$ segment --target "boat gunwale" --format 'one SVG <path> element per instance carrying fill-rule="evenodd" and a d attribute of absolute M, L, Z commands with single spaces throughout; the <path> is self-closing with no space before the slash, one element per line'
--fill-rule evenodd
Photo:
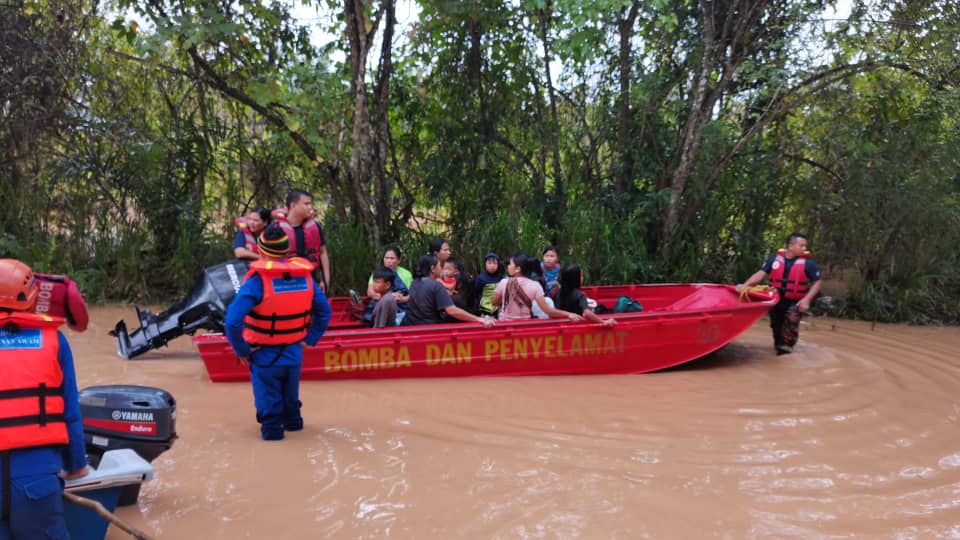
<path fill-rule="evenodd" d="M 578 328 L 587 327 L 601 327 L 602 323 L 590 322 L 574 322 L 562 319 L 515 319 L 517 320 L 497 321 L 496 325 L 489 328 L 472 323 L 464 322 L 380 328 L 370 328 L 361 326 L 329 330 L 323 334 L 323 341 L 327 341 L 331 338 L 368 338 L 372 339 L 411 334 L 426 335 L 437 333 L 449 334 L 453 331 L 472 333 L 500 328 L 512 329 L 548 326 L 561 330 L 573 326 Z M 778 294 L 770 297 L 761 294 L 749 293 L 754 300 L 721 307 L 699 308 L 676 311 L 658 311 L 605 314 L 619 321 L 624 320 L 630 321 L 641 320 L 672 319 L 694 315 L 707 315 L 720 312 L 727 313 L 734 311 L 752 310 L 762 306 L 767 310 L 778 302 Z M 637 285 L 646 288 L 662 287 L 719 288 L 732 289 L 732 285 L 708 283 L 679 283 Z M 194 343 L 203 345 L 218 344 L 227 340 L 223 333 L 209 333 L 192 337 Z"/>

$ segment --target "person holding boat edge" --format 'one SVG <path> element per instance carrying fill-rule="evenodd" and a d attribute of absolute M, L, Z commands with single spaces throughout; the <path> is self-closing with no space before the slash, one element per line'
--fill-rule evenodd
<path fill-rule="evenodd" d="M 57 328 L 65 321 L 51 316 L 32 313 L 39 293 L 37 280 L 29 267 L 17 260 L 3 258 L 0 262 L 0 505 L 2 512 L 0 523 L 0 538 L 68 538 L 63 505 L 63 480 L 81 477 L 88 474 L 81 414 L 72 351 L 66 338 Z"/>
<path fill-rule="evenodd" d="M 807 250 L 807 237 L 795 231 L 787 237 L 784 249 L 769 257 L 761 269 L 735 288 L 740 292 L 759 283 L 769 275 L 771 287 L 777 288 L 781 299 L 769 312 L 775 348 L 778 355 L 791 353 L 799 338 L 799 325 L 802 315 L 809 310 L 811 302 L 819 292 L 822 285 L 820 271 Z"/>
<path fill-rule="evenodd" d="M 313 266 L 309 261 L 296 257 L 287 258 L 289 239 L 280 224 L 273 224 L 265 229 L 258 239 L 261 260 L 253 263 L 235 298 L 228 307 L 225 320 L 226 337 L 238 358 L 249 366 L 258 421 L 261 425 L 261 435 L 264 440 L 279 440 L 284 438 L 284 431 L 300 431 L 303 427 L 299 387 L 302 359 L 301 343 L 314 346 L 326 330 L 332 315 L 325 293 L 312 277 Z"/>
<path fill-rule="evenodd" d="M 438 279 L 441 272 L 441 264 L 436 256 L 432 254 L 422 255 L 419 261 L 414 281 L 409 290 L 409 299 L 407 305 L 407 313 L 401 322 L 401 326 L 429 324 L 438 324 L 444 322 L 442 315 L 444 313 L 452 319 L 464 322 L 475 322 L 481 324 L 486 328 L 492 327 L 495 323 L 493 319 L 474 315 L 455 306 L 446 288 Z"/>

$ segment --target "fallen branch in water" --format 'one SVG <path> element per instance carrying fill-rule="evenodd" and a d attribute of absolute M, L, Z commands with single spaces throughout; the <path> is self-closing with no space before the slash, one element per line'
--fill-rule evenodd
<path fill-rule="evenodd" d="M 105 508 L 100 502 L 76 495 L 68 492 L 64 492 L 63 496 L 68 501 L 77 505 L 91 509 L 110 523 L 115 525 L 122 530 L 137 540 L 153 540 L 149 536 L 126 523 Z"/>

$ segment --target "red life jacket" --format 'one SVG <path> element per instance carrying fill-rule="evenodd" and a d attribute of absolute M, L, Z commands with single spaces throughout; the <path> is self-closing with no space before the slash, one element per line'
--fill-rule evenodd
<path fill-rule="evenodd" d="M 259 275 L 263 283 L 263 298 L 244 319 L 243 338 L 252 345 L 285 345 L 296 344 L 305 338 L 310 324 L 310 316 L 314 294 L 313 267 L 309 262 L 300 258 L 293 258 L 286 260 L 261 260 L 253 262 L 245 279 L 254 274 Z"/>
<path fill-rule="evenodd" d="M 72 330 L 82 333 L 87 327 L 89 318 L 85 301 L 75 282 L 66 276 L 34 273 L 39 287 L 38 298 L 34 310 L 36 314 L 52 316 L 65 319 Z"/>
<path fill-rule="evenodd" d="M 808 290 L 809 280 L 805 271 L 805 263 L 811 252 L 804 252 L 804 254 L 794 260 L 789 275 L 784 276 L 784 272 L 787 260 L 785 256 L 786 252 L 784 249 L 779 249 L 775 258 L 770 274 L 770 285 L 780 290 L 783 297 L 792 300 L 799 300 L 803 298 Z"/>
<path fill-rule="evenodd" d="M 58 318 L 21 312 L 0 312 L 0 451 L 42 446 L 68 444 L 69 437 L 64 417 L 63 374 L 58 361 L 59 346 L 57 329 L 64 321 Z M 10 331 L 8 325 L 17 326 L 16 330 Z"/>
<path fill-rule="evenodd" d="M 312 219 L 307 219 L 302 225 L 305 247 L 304 245 L 303 256 L 312 264 L 314 269 L 320 264 L 319 251 L 323 244 L 319 225 Z M 294 228 L 287 220 L 285 211 L 281 209 L 276 209 L 272 214 L 287 236 L 289 241 L 289 246 L 288 255 L 291 257 L 299 257 L 297 240 Z"/>
<path fill-rule="evenodd" d="M 242 232 L 244 234 L 245 244 L 245 248 L 259 255 L 259 250 L 256 238 L 250 229 L 245 217 L 240 217 L 234 220 L 238 231 Z"/>

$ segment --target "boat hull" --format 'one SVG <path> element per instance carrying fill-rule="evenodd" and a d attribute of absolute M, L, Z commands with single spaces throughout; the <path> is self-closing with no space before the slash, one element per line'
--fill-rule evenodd
<path fill-rule="evenodd" d="M 476 324 L 450 324 L 382 329 L 359 328 L 337 309 L 341 302 L 333 301 L 336 322 L 315 347 L 305 347 L 301 378 L 307 380 L 589 374 L 622 374 L 655 371 L 688 362 L 723 347 L 762 317 L 777 300 L 776 292 L 756 293 L 741 301 L 732 285 L 691 284 L 687 285 L 637 285 L 598 287 L 584 289 L 603 305 L 612 305 L 620 295 L 639 300 L 645 309 L 642 313 L 616 314 L 617 325 L 611 329 L 595 323 L 548 320 L 528 320 L 499 324 L 487 330 Z M 240 363 L 222 334 L 209 334 L 193 337 L 212 382 L 248 381 L 248 368 Z"/>

